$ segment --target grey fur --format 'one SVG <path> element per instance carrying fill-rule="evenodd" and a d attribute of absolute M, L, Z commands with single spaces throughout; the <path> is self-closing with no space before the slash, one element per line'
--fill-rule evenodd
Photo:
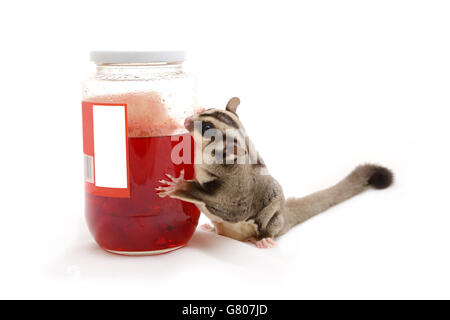
<path fill-rule="evenodd" d="M 194 181 L 182 181 L 173 186 L 162 188 L 161 196 L 169 195 L 171 197 L 194 203 L 211 219 L 218 233 L 239 240 L 274 238 L 284 234 L 294 226 L 326 210 L 331 207 L 360 193 L 372 185 L 376 188 L 386 188 L 393 182 L 392 174 L 388 169 L 375 165 L 368 164 L 359 166 L 340 182 L 329 188 L 302 198 L 292 198 L 285 200 L 281 186 L 273 177 L 267 174 L 261 174 L 261 168 L 265 168 L 264 162 L 261 157 L 257 155 L 258 162 L 254 164 L 250 160 L 251 155 L 246 152 L 247 161 L 243 164 L 195 164 L 195 171 L 196 175 Z M 242 136 L 248 139 L 246 132 L 235 112 L 239 101 L 235 99 L 228 104 L 228 110 L 210 109 L 193 117 L 191 121 L 198 121 L 205 117 L 219 130 L 224 133 L 230 125 L 237 126 Z M 212 141 L 206 141 L 201 133 L 190 131 L 197 144 L 201 144 L 203 148 Z"/>

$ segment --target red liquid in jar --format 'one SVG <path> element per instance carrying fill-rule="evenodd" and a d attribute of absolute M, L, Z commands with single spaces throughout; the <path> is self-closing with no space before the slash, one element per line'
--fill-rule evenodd
<path fill-rule="evenodd" d="M 192 236 L 197 225 L 200 212 L 195 205 L 179 200 L 166 197 L 161 199 L 157 194 L 155 188 L 161 185 L 159 179 L 167 180 L 166 173 L 178 177 L 181 170 L 185 170 L 185 179 L 192 179 L 194 175 L 193 160 L 193 141 L 191 140 L 191 159 L 190 164 L 182 163 L 178 165 L 174 164 L 171 159 L 172 148 L 181 141 L 171 141 L 171 136 L 164 136 L 160 137 L 128 137 L 130 193 L 130 198 L 115 198 L 98 196 L 86 193 L 86 218 L 91 232 L 99 245 L 105 249 L 115 251 L 126 251 L 140 252 L 161 250 L 179 247 L 186 244 Z M 188 134 L 184 134 L 183 139 L 192 139 Z"/>

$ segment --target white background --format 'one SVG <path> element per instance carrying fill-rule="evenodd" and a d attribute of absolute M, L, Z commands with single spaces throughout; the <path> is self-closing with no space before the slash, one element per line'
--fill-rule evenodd
<path fill-rule="evenodd" d="M 0 4 L 1 60 L 1 165 L 0 298 L 414 298 L 450 298 L 450 203 L 449 199 L 450 165 L 449 137 L 450 77 L 450 3 L 446 1 L 319 1 L 127 1 L 5 1 Z M 185 48 L 189 53 L 188 68 L 199 78 L 201 103 L 206 107 L 223 107 L 230 96 L 239 96 L 243 102 L 238 111 L 242 120 L 273 174 L 283 185 L 286 195 L 303 195 L 335 183 L 361 162 L 376 162 L 392 168 L 396 175 L 396 183 L 390 190 L 367 192 L 297 227 L 280 239 L 278 249 L 264 250 L 198 230 L 186 248 L 162 256 L 133 258 L 106 254 L 95 245 L 86 227 L 83 214 L 83 173 L 81 127 L 80 82 L 94 69 L 88 60 L 88 51 L 98 49 L 145 50 Z"/>

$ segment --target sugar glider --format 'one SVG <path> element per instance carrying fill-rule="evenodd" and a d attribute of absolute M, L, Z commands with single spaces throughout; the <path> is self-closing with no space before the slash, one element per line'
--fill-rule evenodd
<path fill-rule="evenodd" d="M 264 162 L 258 153 L 252 152 L 252 145 L 236 112 L 240 99 L 232 98 L 228 103 L 225 110 L 209 109 L 185 120 L 185 126 L 194 139 L 196 146 L 200 146 L 203 156 L 207 153 L 217 159 L 217 150 L 223 150 L 222 161 L 195 161 L 195 180 L 184 180 L 183 173 L 177 178 L 168 175 L 169 181 L 161 180 L 161 186 L 156 188 L 160 197 L 170 197 L 193 203 L 211 220 L 214 226 L 204 225 L 203 228 L 240 241 L 250 241 L 260 248 L 269 248 L 276 245 L 274 239 L 284 234 L 294 226 L 360 193 L 370 187 L 381 189 L 389 187 L 393 181 L 393 173 L 388 169 L 377 165 L 367 164 L 356 167 L 349 175 L 332 187 L 301 198 L 290 198 L 285 200 L 281 185 L 267 171 Z M 218 139 L 207 133 L 214 130 L 226 137 L 228 131 L 234 132 L 231 139 Z"/>

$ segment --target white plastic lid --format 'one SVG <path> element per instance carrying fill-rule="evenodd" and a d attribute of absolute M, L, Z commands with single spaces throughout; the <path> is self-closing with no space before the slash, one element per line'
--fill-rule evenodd
<path fill-rule="evenodd" d="M 184 51 L 92 51 L 90 54 L 90 60 L 97 64 L 121 64 L 144 63 L 167 63 L 182 62 L 185 60 L 186 54 Z"/>

